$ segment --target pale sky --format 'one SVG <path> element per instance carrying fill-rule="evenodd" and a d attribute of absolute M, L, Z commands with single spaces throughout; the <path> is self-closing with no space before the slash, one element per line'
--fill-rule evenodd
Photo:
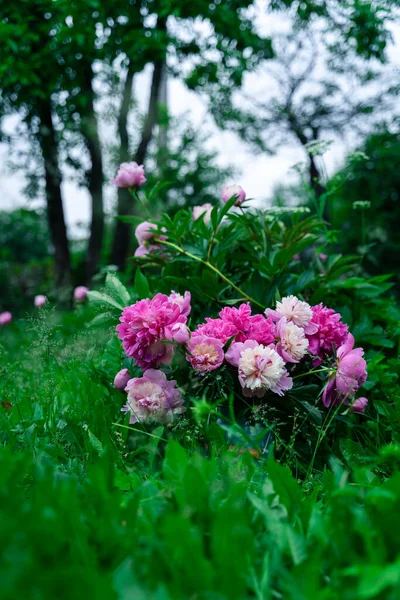
<path fill-rule="evenodd" d="M 295 176 L 290 167 L 305 160 L 303 149 L 296 146 L 289 146 L 280 150 L 273 156 L 254 156 L 246 145 L 232 133 L 219 131 L 208 117 L 210 135 L 209 144 L 218 151 L 220 164 L 233 164 L 238 171 L 232 179 L 245 189 L 248 197 L 257 198 L 261 205 L 270 196 L 275 186 L 280 183 L 288 183 L 295 180 Z M 200 96 L 187 90 L 180 81 L 168 79 L 168 103 L 170 112 L 174 117 L 189 112 L 191 121 L 198 127 L 202 128 L 207 114 L 206 103 Z M 0 143 L 0 209 L 7 210 L 22 206 L 39 206 L 41 201 L 32 202 L 24 198 L 21 192 L 24 182 L 22 173 L 11 175 L 7 170 L 6 162 L 7 156 L 7 147 Z M 89 196 L 86 190 L 79 188 L 71 182 L 65 182 L 62 187 L 65 214 L 70 235 L 79 235 L 78 223 L 88 223 L 90 212 Z M 345 154 L 352 149 L 352 142 L 331 138 L 334 142 L 324 157 L 328 174 L 334 173 L 341 165 Z M 256 16 L 258 29 L 267 35 L 286 27 L 283 19 L 266 15 L 262 9 L 265 0 L 260 0 Z M 141 108 L 146 106 L 151 72 L 151 65 L 135 80 L 134 94 Z M 400 67 L 400 26 L 394 30 L 395 44 L 390 51 L 391 59 Z M 104 190 L 107 213 L 111 211 L 116 199 L 116 190 L 109 184 L 105 184 Z M 256 89 L 257 81 L 254 75 L 250 75 L 246 78 L 245 87 L 246 92 Z M 104 142 L 112 132 L 108 126 L 102 126 L 101 133 Z M 6 125 L 8 129 L 12 131 L 15 120 L 9 119 Z"/>

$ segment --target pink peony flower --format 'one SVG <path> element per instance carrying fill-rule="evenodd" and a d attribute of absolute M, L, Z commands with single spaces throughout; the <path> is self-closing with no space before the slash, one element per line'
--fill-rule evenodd
<path fill-rule="evenodd" d="M 234 307 L 226 307 L 221 310 L 219 315 L 223 322 L 231 323 L 234 325 L 238 333 L 240 332 L 242 333 L 246 332 L 250 325 L 251 312 L 251 308 L 248 302 L 247 304 L 241 304 L 238 308 Z"/>
<path fill-rule="evenodd" d="M 323 391 L 322 400 L 325 406 L 329 407 L 332 403 L 337 404 L 343 403 L 348 404 L 350 399 L 352 399 L 359 388 L 366 381 L 367 375 L 366 362 L 363 357 L 364 353 L 362 348 L 354 348 L 354 337 L 349 333 L 345 343 L 338 348 L 336 356 L 337 365 L 336 370 Z"/>
<path fill-rule="evenodd" d="M 147 181 L 144 173 L 144 169 L 143 165 L 139 165 L 135 162 L 130 162 L 128 163 L 122 163 L 119 168 L 116 178 L 111 180 L 114 185 L 121 188 L 136 188 L 143 185 Z"/>
<path fill-rule="evenodd" d="M 240 334 L 236 339 L 239 341 L 245 341 L 243 338 L 254 340 L 258 342 L 259 344 L 268 345 L 274 342 L 276 334 L 276 327 L 272 320 L 263 316 L 263 315 L 258 314 L 250 317 L 248 327 L 244 335 Z"/>
<path fill-rule="evenodd" d="M 124 368 L 117 373 L 114 379 L 114 386 L 115 388 L 120 390 L 124 390 L 127 384 L 130 379 L 130 375 L 128 369 Z"/>
<path fill-rule="evenodd" d="M 244 333 L 240 333 L 236 336 L 235 341 L 240 342 L 244 342 L 247 340 L 254 340 L 260 344 L 268 345 L 275 341 L 275 325 L 271 319 L 267 319 L 262 315 L 254 315 L 250 317 L 249 322 Z"/>
<path fill-rule="evenodd" d="M 175 323 L 171 329 L 171 339 L 175 342 L 181 344 L 187 344 L 190 338 L 190 331 L 185 323 Z"/>
<path fill-rule="evenodd" d="M 270 390 L 280 396 L 284 396 L 285 392 L 293 388 L 293 381 L 291 377 L 289 375 L 286 369 L 284 369 L 284 371 L 278 383 Z"/>
<path fill-rule="evenodd" d="M 192 337 L 199 336 L 207 336 L 215 338 L 220 340 L 224 344 L 232 337 L 236 335 L 238 331 L 235 325 L 230 322 L 226 322 L 221 319 L 206 318 L 206 323 L 199 325 L 197 329 L 192 333 Z"/>
<path fill-rule="evenodd" d="M 341 315 L 334 312 L 334 310 L 324 306 L 321 302 L 320 304 L 312 307 L 313 316 L 311 323 L 317 327 L 316 333 L 311 334 L 307 334 L 309 342 L 308 350 L 310 354 L 322 358 L 327 354 L 332 354 L 336 348 L 340 346 L 345 342 L 348 332 L 348 326 L 341 321 Z"/>
<path fill-rule="evenodd" d="M 280 356 L 287 362 L 294 363 L 298 363 L 304 356 L 306 354 L 309 343 L 302 328 L 297 326 L 292 322 L 283 317 L 277 324 L 276 334 L 279 341 L 278 341 L 276 349 Z"/>
<path fill-rule="evenodd" d="M 164 373 L 153 369 L 149 369 L 144 372 L 143 377 L 139 378 L 130 379 L 125 389 L 128 393 L 127 404 L 120 410 L 130 413 L 130 424 L 138 422 L 143 423 L 157 422 L 162 423 L 169 423 L 173 421 L 176 415 L 180 415 L 186 410 L 183 406 L 183 402 L 180 390 L 175 388 L 176 380 L 168 381 Z"/>
<path fill-rule="evenodd" d="M 0 313 L 0 326 L 4 326 L 12 322 L 12 316 L 11 312 L 7 311 Z"/>
<path fill-rule="evenodd" d="M 161 250 L 162 248 L 163 247 L 157 244 L 149 244 L 147 245 L 140 245 L 135 251 L 134 256 L 137 257 L 143 257 Z"/>
<path fill-rule="evenodd" d="M 198 326 L 197 330 L 193 332 L 192 336 L 201 335 L 207 335 L 221 340 L 224 344 L 235 335 L 235 341 L 242 342 L 251 339 L 266 345 L 273 342 L 275 338 L 275 326 L 271 319 L 267 319 L 262 315 L 251 315 L 251 309 L 249 304 L 243 304 L 236 308 L 226 307 L 220 311 L 220 319 L 214 319 L 206 318 L 206 324 L 202 324 Z"/>
<path fill-rule="evenodd" d="M 277 302 L 275 310 L 270 309 L 266 309 L 265 314 L 270 317 L 274 321 L 279 321 L 282 317 L 286 318 L 288 322 L 292 322 L 299 327 L 304 329 L 305 333 L 310 334 L 317 332 L 317 325 L 311 323 L 313 316 L 312 307 L 307 303 L 300 300 L 294 295 L 290 295 Z"/>
<path fill-rule="evenodd" d="M 155 243 L 150 242 L 156 237 L 163 241 L 167 240 L 167 236 L 158 233 L 158 225 L 145 221 L 137 226 L 135 233 L 139 246 L 136 250 L 134 256 L 139 257 L 144 256 L 155 252 L 162 249 L 162 245 Z M 165 228 L 162 228 L 162 231 L 165 232 Z"/>
<path fill-rule="evenodd" d="M 227 351 L 225 357 L 229 363 L 238 368 L 238 376 L 244 396 L 249 397 L 257 396 L 262 398 L 269 389 L 282 396 L 284 390 L 290 389 L 292 384 L 291 378 L 287 376 L 283 360 L 275 350 L 257 343 L 255 340 L 248 340 L 244 342 L 234 342 Z"/>
<path fill-rule="evenodd" d="M 213 209 L 213 205 L 209 203 L 204 203 L 206 204 L 194 206 L 192 214 L 194 222 L 202 217 L 205 224 L 208 225 L 211 219 L 211 213 Z"/>
<path fill-rule="evenodd" d="M 239 206 L 244 202 L 246 198 L 246 194 L 242 187 L 238 185 L 232 184 L 234 185 L 229 185 L 225 186 L 222 190 L 221 196 L 224 203 L 228 202 L 232 198 L 235 196 L 238 197 L 234 205 Z"/>
<path fill-rule="evenodd" d="M 350 407 L 350 411 L 354 413 L 361 413 L 363 414 L 368 403 L 368 399 L 364 397 L 359 397 L 361 398 L 356 399 Z"/>
<path fill-rule="evenodd" d="M 186 357 L 194 369 L 202 373 L 216 369 L 221 366 L 224 360 L 223 343 L 218 339 L 211 337 L 200 335 L 192 337 L 187 346 L 188 353 Z"/>
<path fill-rule="evenodd" d="M 87 287 L 83 286 L 79 286 L 74 289 L 74 298 L 76 302 L 83 302 L 86 298 L 89 290 Z"/>
<path fill-rule="evenodd" d="M 173 303 L 178 305 L 180 309 L 181 314 L 186 317 L 188 317 L 191 311 L 191 296 L 190 292 L 186 291 L 183 296 L 173 290 L 169 296 L 169 300 Z"/>
<path fill-rule="evenodd" d="M 34 306 L 38 308 L 43 307 L 47 302 L 47 297 L 44 295 L 36 295 L 34 299 Z"/>
<path fill-rule="evenodd" d="M 170 364 L 174 351 L 173 345 L 164 343 L 164 341 L 173 341 L 172 328 L 178 323 L 186 323 L 186 317 L 181 314 L 179 305 L 170 301 L 169 297 L 163 294 L 157 294 L 154 298 L 141 300 L 130 306 L 125 307 L 120 318 L 121 323 L 116 328 L 123 345 L 124 350 L 127 356 L 134 358 L 140 368 L 145 369 L 157 367 L 161 363 Z"/>

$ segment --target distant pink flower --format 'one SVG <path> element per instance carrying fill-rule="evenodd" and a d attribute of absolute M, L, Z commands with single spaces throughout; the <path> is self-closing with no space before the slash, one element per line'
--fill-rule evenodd
<path fill-rule="evenodd" d="M 128 163 L 122 163 L 119 168 L 116 178 L 111 180 L 114 185 L 121 188 L 136 188 L 143 185 L 147 181 L 144 173 L 144 169 L 143 165 L 139 165 L 135 162 L 130 162 Z"/>
<path fill-rule="evenodd" d="M 0 326 L 4 326 L 12 322 L 12 316 L 11 312 L 7 311 L 0 313 Z"/>
<path fill-rule="evenodd" d="M 211 219 L 211 213 L 213 209 L 213 205 L 209 203 L 204 203 L 206 204 L 194 206 L 192 214 L 194 222 L 195 221 L 199 219 L 202 218 L 205 224 L 208 225 Z"/>
<path fill-rule="evenodd" d="M 83 286 L 79 286 L 74 289 L 74 298 L 76 302 L 83 302 L 86 298 L 89 290 L 87 287 Z"/>
<path fill-rule="evenodd" d="M 124 368 L 117 373 L 114 379 L 114 386 L 115 388 L 120 390 L 124 390 L 127 384 L 130 379 L 130 375 L 128 369 Z"/>
<path fill-rule="evenodd" d="M 308 350 L 310 354 L 322 358 L 326 355 L 332 355 L 336 349 L 345 342 L 348 332 L 348 326 L 341 321 L 341 315 L 333 310 L 324 306 L 321 303 L 312 307 L 313 316 L 311 323 L 317 327 L 316 332 L 311 335 L 307 334 L 309 342 Z"/>
<path fill-rule="evenodd" d="M 188 317 L 191 311 L 191 296 L 190 292 L 186 291 L 183 296 L 173 290 L 169 296 L 169 300 L 173 303 L 179 306 L 181 314 L 186 317 Z"/>
<path fill-rule="evenodd" d="M 175 387 L 176 381 L 168 381 L 164 373 L 153 369 L 149 369 L 144 372 L 143 377 L 139 378 L 130 379 L 125 389 L 128 393 L 127 404 L 120 410 L 130 413 L 130 423 L 148 423 L 155 422 L 167 424 L 173 421 L 176 416 L 182 414 L 186 410 L 183 406 L 183 402 L 180 390 Z"/>
<path fill-rule="evenodd" d="M 327 260 L 328 256 L 324 253 L 319 253 L 318 256 L 321 261 L 325 262 Z"/>
<path fill-rule="evenodd" d="M 221 366 L 224 360 L 223 343 L 218 339 L 206 336 L 198 335 L 193 337 L 192 337 L 187 346 L 188 353 L 186 357 L 194 369 L 202 373 L 216 369 Z"/>
<path fill-rule="evenodd" d="M 356 399 L 350 407 L 350 411 L 354 413 L 364 413 L 367 405 L 368 403 L 368 399 L 364 397 L 359 397 L 361 398 Z"/>
<path fill-rule="evenodd" d="M 200 324 L 197 328 L 192 334 L 192 337 L 199 336 L 199 335 L 212 337 L 220 340 L 224 344 L 233 336 L 234 336 L 239 332 L 234 324 L 230 322 L 226 322 L 221 319 L 214 319 L 206 317 L 206 324 Z"/>
<path fill-rule="evenodd" d="M 155 243 L 151 243 L 155 237 L 163 241 L 167 240 L 167 236 L 162 234 L 158 233 L 158 226 L 153 223 L 145 221 L 137 226 L 135 233 L 139 246 L 134 253 L 136 257 L 144 256 L 155 252 L 162 249 L 162 245 Z M 165 232 L 165 228 L 162 228 L 162 231 Z"/>
<path fill-rule="evenodd" d="M 296 261 L 300 261 L 301 259 L 301 255 L 298 253 L 297 253 L 293 255 L 292 260 Z"/>
<path fill-rule="evenodd" d="M 297 326 L 291 321 L 287 321 L 286 317 L 283 317 L 277 324 L 276 333 L 278 341 L 276 349 L 285 362 L 298 363 L 304 356 L 306 354 L 309 343 L 302 328 Z"/>
<path fill-rule="evenodd" d="M 265 314 L 270 317 L 275 321 L 279 321 L 282 317 L 286 318 L 288 322 L 292 322 L 299 327 L 303 328 L 306 334 L 311 334 L 316 332 L 318 328 L 317 325 L 311 323 L 313 316 L 313 312 L 311 306 L 306 302 L 302 301 L 293 295 L 290 295 L 277 302 L 275 310 L 270 309 L 266 309 Z"/>
<path fill-rule="evenodd" d="M 34 305 L 35 307 L 40 308 L 44 306 L 47 302 L 47 297 L 44 295 L 36 295 L 34 299 Z"/>
<path fill-rule="evenodd" d="M 246 194 L 242 187 L 238 185 L 232 184 L 234 185 L 229 185 L 225 186 L 222 190 L 221 196 L 224 203 L 228 202 L 232 198 L 235 196 L 238 197 L 234 205 L 239 206 L 244 202 L 246 198 Z"/>
<path fill-rule="evenodd" d="M 268 390 L 274 391 L 280 395 L 287 389 L 291 388 L 291 377 L 282 377 L 287 374 L 285 369 L 283 360 L 273 348 L 267 347 L 260 344 L 253 340 L 248 340 L 244 342 L 234 342 L 227 351 L 225 357 L 229 363 L 238 368 L 238 376 L 244 396 L 249 397 L 263 397 Z"/>
<path fill-rule="evenodd" d="M 154 298 L 141 300 L 130 306 L 125 307 L 120 318 L 121 323 L 116 328 L 123 345 L 124 350 L 127 356 L 134 358 L 139 367 L 144 369 L 157 367 L 161 363 L 170 364 L 174 351 L 173 345 L 164 343 L 165 340 L 172 341 L 172 327 L 178 323 L 186 323 L 186 317 L 182 315 L 178 304 L 174 303 L 164 294 L 157 294 Z"/>
<path fill-rule="evenodd" d="M 322 399 L 325 406 L 329 407 L 332 403 L 337 404 L 343 403 L 348 404 L 359 388 L 366 381 L 367 375 L 366 362 L 363 357 L 364 353 L 363 348 L 354 348 L 354 337 L 349 333 L 344 344 L 338 348 L 336 355 L 337 366 L 334 375 L 330 379 L 323 392 Z"/>

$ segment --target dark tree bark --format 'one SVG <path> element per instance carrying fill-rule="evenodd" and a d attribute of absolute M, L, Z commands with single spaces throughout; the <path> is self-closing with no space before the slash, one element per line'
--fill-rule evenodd
<path fill-rule="evenodd" d="M 129 139 L 127 125 L 132 94 L 132 89 L 134 74 L 134 67 L 132 61 L 130 61 L 128 67 L 127 75 L 125 80 L 121 105 L 118 117 L 118 132 L 120 140 L 119 164 L 130 161 L 129 144 Z M 129 242 L 129 230 L 127 234 L 128 238 L 123 244 L 118 236 L 121 235 L 121 230 L 131 227 L 127 224 L 123 224 L 119 222 L 116 223 L 111 256 L 111 263 L 117 265 L 122 269 L 125 264 L 125 259 Z M 127 188 L 118 188 L 118 194 L 117 215 L 133 215 L 134 209 L 133 200 Z M 126 227 L 117 229 L 120 224 Z"/>
<path fill-rule="evenodd" d="M 321 176 L 317 165 L 314 156 L 309 155 L 309 172 L 310 184 L 317 198 L 320 198 L 322 194 L 324 194 L 326 190 L 321 181 Z"/>
<path fill-rule="evenodd" d="M 154 65 L 149 102 L 147 114 L 140 141 L 133 160 L 139 164 L 143 164 L 158 116 L 158 102 L 161 82 L 163 63 L 162 59 L 154 62 Z M 111 258 L 111 263 L 117 265 L 120 269 L 124 268 L 129 249 L 131 234 L 131 224 L 117 220 L 115 230 Z M 127 120 L 132 82 L 130 82 L 129 89 L 125 86 L 118 127 L 121 141 L 121 150 L 120 157 L 122 163 L 129 158 L 128 142 Z M 132 215 L 134 208 L 133 200 L 127 190 L 119 191 L 118 198 L 118 216 Z M 125 93 L 129 94 L 129 98 L 125 97 Z"/>
<path fill-rule="evenodd" d="M 40 126 L 39 137 L 45 172 L 45 180 L 47 207 L 47 214 L 52 244 L 54 248 L 55 264 L 55 285 L 60 294 L 67 294 L 71 283 L 70 260 L 69 246 L 64 215 L 61 191 L 61 183 L 62 179 L 58 159 L 58 148 L 56 135 L 53 122 L 51 98 L 45 97 L 39 107 Z"/>
<path fill-rule="evenodd" d="M 299 125 L 293 114 L 289 112 L 288 120 L 293 132 L 307 153 L 309 165 L 309 177 L 310 185 L 315 194 L 316 198 L 319 199 L 326 191 L 326 187 L 320 182 L 322 181 L 320 172 L 314 156 L 308 153 L 306 147 L 309 142 L 318 142 L 318 133 L 313 131 L 313 136 L 310 140 Z M 329 210 L 326 202 L 325 201 L 323 216 L 326 221 L 329 221 Z"/>
<path fill-rule="evenodd" d="M 98 124 L 94 104 L 95 96 L 92 85 L 93 74 L 91 64 L 87 63 L 83 68 L 84 86 L 83 92 L 86 97 L 86 114 L 82 119 L 82 131 L 89 154 L 91 162 L 91 166 L 88 174 L 88 187 L 91 198 L 91 214 L 90 235 L 88 245 L 86 260 L 86 278 L 88 282 L 95 273 L 99 264 L 103 241 L 104 233 L 104 213 L 103 190 L 103 166 L 101 144 L 98 129 Z"/>

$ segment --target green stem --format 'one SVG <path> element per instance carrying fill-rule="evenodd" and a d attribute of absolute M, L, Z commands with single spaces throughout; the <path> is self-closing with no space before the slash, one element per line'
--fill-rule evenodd
<path fill-rule="evenodd" d="M 138 193 L 136 188 L 129 188 L 132 198 L 136 199 L 142 206 L 147 214 L 148 218 L 152 217 L 147 201 L 141 198 Z"/>
<path fill-rule="evenodd" d="M 244 292 L 207 260 L 202 259 L 194 255 L 173 243 L 161 240 L 157 238 L 156 241 L 161 244 L 170 247 L 174 249 L 178 252 L 185 255 L 193 260 L 197 261 L 216 273 L 216 274 L 234 289 L 243 297 L 264 310 L 264 306 Z"/>
<path fill-rule="evenodd" d="M 112 425 L 122 428 L 137 432 L 141 434 L 142 434 L 159 439 L 165 442 L 169 441 L 164 438 L 136 428 L 113 422 Z"/>
<path fill-rule="evenodd" d="M 321 372 L 325 372 L 331 370 L 327 367 L 324 368 L 316 370 L 312 370 L 308 372 L 294 376 L 293 379 L 297 379 L 297 378 L 306 376 L 312 374 Z"/>

